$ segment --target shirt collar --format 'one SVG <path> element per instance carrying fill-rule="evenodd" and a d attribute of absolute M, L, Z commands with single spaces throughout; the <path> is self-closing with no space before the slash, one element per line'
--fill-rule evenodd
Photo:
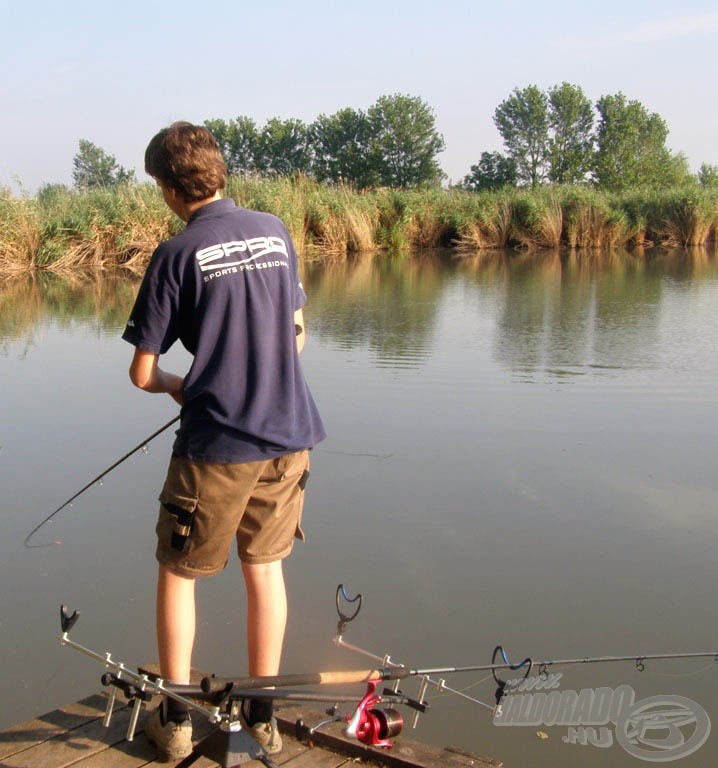
<path fill-rule="evenodd" d="M 204 205 L 192 213 L 187 223 L 188 225 L 192 223 L 196 220 L 208 216 L 218 215 L 237 207 L 234 201 L 232 198 L 222 198 Z"/>

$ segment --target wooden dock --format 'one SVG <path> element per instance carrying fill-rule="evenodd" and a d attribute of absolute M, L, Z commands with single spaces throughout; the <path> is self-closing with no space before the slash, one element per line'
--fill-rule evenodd
<path fill-rule="evenodd" d="M 0 768 L 138 768 L 149 765 L 175 766 L 179 763 L 158 763 L 141 730 L 144 712 L 132 743 L 125 739 L 130 716 L 130 707 L 116 705 L 109 728 L 102 726 L 107 697 L 103 692 L 8 729 L 0 733 Z M 300 706 L 277 705 L 275 711 L 285 747 L 281 754 L 273 758 L 274 762 L 288 768 L 349 768 L 354 765 L 384 766 L 388 768 L 436 768 L 441 765 L 450 768 L 500 768 L 501 763 L 490 758 L 474 756 L 458 750 L 433 748 L 398 736 L 391 750 L 374 749 L 343 736 L 339 722 L 332 724 L 313 735 L 311 744 L 297 739 L 295 724 L 300 717 L 310 726 L 323 719 L 322 714 Z M 210 724 L 200 716 L 193 718 L 196 742 L 205 737 L 211 730 Z M 193 764 L 198 768 L 216 768 L 217 763 L 206 757 L 201 757 Z M 261 768 L 261 762 L 254 760 L 242 764 L 250 768 Z"/>

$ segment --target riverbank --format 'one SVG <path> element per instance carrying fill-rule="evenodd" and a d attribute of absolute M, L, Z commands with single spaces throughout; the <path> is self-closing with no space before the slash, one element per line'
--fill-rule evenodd
<path fill-rule="evenodd" d="M 338 258 L 385 249 L 395 250 L 449 247 L 462 254 L 495 249 L 585 249 L 644 248 L 652 246 L 702 246 L 718 237 L 718 191 L 691 186 L 675 189 L 611 194 L 584 187 L 545 187 L 535 190 L 512 189 L 482 193 L 451 189 L 398 190 L 385 188 L 359 192 L 344 186 L 324 186 L 303 177 L 270 179 L 231 177 L 226 193 L 245 207 L 268 211 L 284 219 L 302 258 Z M 0 190 L 0 271 L 6 274 L 31 269 L 142 268 L 157 243 L 178 231 L 183 225 L 169 212 L 155 186 L 146 182 L 80 193 L 56 186 L 45 187 L 36 197 L 17 197 Z"/>

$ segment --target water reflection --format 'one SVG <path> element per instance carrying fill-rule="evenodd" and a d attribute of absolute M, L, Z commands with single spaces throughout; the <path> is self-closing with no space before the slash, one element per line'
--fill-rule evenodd
<path fill-rule="evenodd" d="M 454 303 L 455 277 L 468 278 L 478 289 L 473 300 L 479 304 L 478 311 L 492 311 L 497 326 L 492 351 L 497 362 L 522 377 L 541 370 L 559 377 L 584 374 L 589 370 L 650 366 L 659 340 L 661 304 L 667 285 L 673 290 L 717 277 L 718 261 L 702 248 L 685 251 L 657 251 L 647 256 L 615 251 L 609 254 L 493 253 L 461 258 L 439 253 L 418 256 L 384 255 L 328 264 L 310 263 L 304 266 L 304 283 L 310 298 L 311 333 L 341 349 L 368 348 L 377 366 L 420 367 L 435 341 L 443 303 Z M 80 322 L 101 334 L 122 328 L 133 302 L 140 278 L 130 273 L 75 277 L 42 273 L 30 278 L 7 280 L 0 290 L 0 348 L 5 354 L 13 341 L 31 348 L 38 324 L 51 317 L 58 325 Z"/>
<path fill-rule="evenodd" d="M 370 257 L 326 265 L 307 265 L 304 282 L 310 297 L 311 333 L 320 339 L 329 339 L 340 348 L 367 347 L 373 354 L 377 366 L 402 364 L 407 367 L 418 367 L 431 343 L 441 291 L 447 277 L 440 259 L 434 256 L 411 258 L 400 255 L 389 256 L 374 260 Z"/>
<path fill-rule="evenodd" d="M 352 629 L 352 641 L 414 665 L 485 661 L 498 641 L 518 655 L 554 656 L 709 649 L 716 638 L 711 606 L 717 536 L 713 519 L 718 490 L 713 464 L 718 445 L 716 421 L 718 267 L 715 256 L 700 251 L 639 254 L 490 254 L 458 259 L 442 254 L 370 258 L 339 264 L 304 266 L 310 334 L 303 360 L 330 434 L 315 453 L 306 542 L 288 563 L 292 596 L 286 671 L 348 663 L 347 658 L 320 658 L 334 629 L 333 592 L 339 580 L 369 596 L 365 621 Z M 84 282 L 43 275 L 33 280 L 6 282 L 0 292 L 0 362 L 4 400 L 0 415 L 0 504 L 3 521 L 0 616 L 16 617 L 0 625 L 5 681 L 14 698 L 0 703 L 0 721 L 5 726 L 96 690 L 98 671 L 83 658 L 67 658 L 56 645 L 58 603 L 82 609 L 86 619 L 79 639 L 139 662 L 152 654 L 152 519 L 171 441 L 160 439 L 109 475 L 103 489 L 92 488 L 52 528 L 63 547 L 27 552 L 21 544 L 32 525 L 176 412 L 169 398 L 149 398 L 131 387 L 125 374 L 131 351 L 119 337 L 137 288 L 137 278 L 121 274 Z M 418 738 L 498 756 L 509 766 L 573 767 L 578 752 L 563 745 L 555 728 L 539 748 L 530 729 L 496 729 L 466 706 L 441 702 L 422 723 Z M 221 630 L 201 633 L 196 660 L 233 674 L 243 653 L 242 597 L 234 566 L 206 587 L 202 621 Z M 664 678 L 591 670 L 584 686 L 633 684 L 641 696 L 668 694 L 691 696 L 716 718 L 718 703 L 711 677 Z M 705 747 L 690 766 L 714 764 L 717 750 Z M 605 765 L 605 755 L 582 751 L 581 765 Z M 580 689 L 584 683 L 568 676 L 566 688 Z M 610 765 L 628 765 L 612 751 Z M 186 356 L 169 367 L 181 372 Z"/>
<path fill-rule="evenodd" d="M 562 258 L 557 254 L 533 259 L 517 259 L 510 263 L 503 289 L 503 308 L 497 320 L 498 330 L 495 345 L 496 359 L 511 370 L 524 373 L 543 370 L 559 376 L 584 374 L 587 368 L 618 369 L 643 365 L 653 357 L 662 289 L 662 275 L 648 271 L 644 261 L 627 255 L 598 259 Z"/>
<path fill-rule="evenodd" d="M 474 301 L 495 315 L 496 330 L 492 351 L 497 362 L 522 377 L 541 371 L 558 377 L 584 375 L 590 371 L 652 367 L 660 332 L 661 304 L 667 285 L 671 290 L 706 279 L 716 279 L 718 264 L 704 248 L 687 251 L 657 251 L 649 255 L 620 252 L 607 253 L 537 254 L 495 253 L 460 259 L 438 255 L 358 260 L 324 266 L 308 265 L 305 280 L 311 299 L 312 333 L 345 349 L 368 347 L 375 354 L 377 365 L 387 361 L 419 366 L 434 341 L 443 301 L 452 300 L 453 275 L 470 276 L 478 289 Z"/>
<path fill-rule="evenodd" d="M 61 327 L 78 322 L 98 333 L 113 332 L 124 326 L 134 301 L 138 284 L 138 278 L 125 273 L 80 275 L 75 277 L 65 274 L 40 273 L 29 277 L 9 279 L 0 287 L 0 348 L 5 354 L 13 342 L 19 342 L 27 351 L 33 344 L 37 330 L 43 321 L 51 320 Z"/>

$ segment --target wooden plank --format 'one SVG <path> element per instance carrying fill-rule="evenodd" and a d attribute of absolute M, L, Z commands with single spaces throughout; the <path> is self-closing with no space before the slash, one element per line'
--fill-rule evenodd
<path fill-rule="evenodd" d="M 336 753 L 359 758 L 368 763 L 393 768 L 435 768 L 440 765 L 455 768 L 470 766 L 477 768 L 501 768 L 502 763 L 492 758 L 479 756 L 457 750 L 443 749 L 408 740 L 400 736 L 393 740 L 394 746 L 389 749 L 381 749 L 368 746 L 347 737 L 341 732 L 342 724 L 334 723 L 324 727 L 312 736 L 312 743 Z M 308 724 L 317 723 L 326 718 L 323 714 L 308 709 L 302 706 L 283 705 L 276 708 L 275 713 L 282 732 L 294 733 L 296 720 L 301 719 Z"/>
<path fill-rule="evenodd" d="M 104 729 L 101 718 L 97 718 L 85 724 L 53 737 L 49 740 L 4 759 L 2 768 L 65 768 L 97 753 L 106 751 L 110 746 L 124 740 L 130 717 L 130 710 L 125 708 L 114 713 L 110 728 Z"/>
<path fill-rule="evenodd" d="M 54 737 L 92 721 L 103 715 L 105 707 L 106 697 L 99 695 L 93 695 L 73 704 L 50 712 L 39 717 L 0 732 L 0 760 L 32 747 Z"/>
<path fill-rule="evenodd" d="M 289 768 L 339 768 L 353 763 L 352 759 L 341 755 L 337 755 L 319 747 L 311 748 L 302 745 L 294 741 L 285 744 L 281 754 L 271 758 L 277 765 Z M 192 768 L 217 768 L 218 763 L 206 757 L 201 757 L 193 764 Z M 252 760 L 243 764 L 243 768 L 262 768 L 262 763 L 257 760 Z M 83 763 L 76 768 L 85 768 L 85 764 Z M 115 768 L 112 763 L 107 768 Z"/>
<path fill-rule="evenodd" d="M 305 753 L 309 752 L 310 748 L 306 745 L 294 739 L 283 736 L 283 749 L 280 754 L 272 758 L 278 765 L 283 765 L 287 763 L 294 765 L 290 761 Z M 262 765 L 256 761 L 249 764 L 250 768 L 254 768 L 254 765 Z"/>
<path fill-rule="evenodd" d="M 141 730 L 147 712 L 143 714 L 134 741 L 127 742 L 125 736 L 131 713 L 125 704 L 118 701 L 109 730 L 102 723 L 107 695 L 95 695 L 0 733 L 0 768 L 140 768 L 156 764 L 154 750 L 147 742 Z M 282 704 L 276 706 L 275 711 L 285 748 L 273 761 L 287 768 L 339 768 L 361 760 L 367 764 L 389 768 L 465 768 L 501 768 L 499 761 L 447 748 L 441 749 L 398 737 L 390 750 L 371 748 L 341 734 L 342 723 L 331 724 L 312 736 L 312 745 L 296 740 L 296 721 L 300 718 L 310 725 L 324 719 L 324 715 L 300 705 Z M 193 719 L 195 744 L 215 728 L 203 717 L 196 715 Z M 195 762 L 195 768 L 216 768 L 217 763 L 205 756 Z M 261 767 L 260 761 L 251 761 L 245 764 L 248 768 Z M 170 768 L 179 762 L 162 764 Z"/>
<path fill-rule="evenodd" d="M 81 759 L 73 764 L 73 768 L 142 768 L 151 764 L 156 766 L 154 749 L 146 740 L 143 733 L 138 730 L 133 742 L 122 740 L 108 748 Z M 284 740 L 284 750 L 274 761 L 279 765 L 283 765 L 308 752 L 318 752 L 289 737 Z M 195 716 L 193 720 L 193 740 L 196 744 L 216 728 L 205 719 Z M 217 763 L 209 758 L 201 757 L 193 764 L 193 768 L 217 768 Z M 332 768 L 345 763 L 347 758 L 332 757 L 333 762 L 328 763 Z M 245 764 L 248 768 L 260 768 L 262 764 L 258 761 L 250 761 Z M 181 761 L 161 764 L 170 768 Z M 291 761 L 291 767 L 296 764 Z M 313 765 L 309 762 L 304 765 Z"/>
<path fill-rule="evenodd" d="M 75 763 L 73 768 L 141 768 L 155 761 L 155 751 L 147 742 L 143 733 L 139 733 L 131 742 L 123 740 L 102 751 L 97 752 Z"/>
<path fill-rule="evenodd" d="M 335 754 L 320 747 L 316 747 L 306 751 L 294 758 L 286 762 L 280 763 L 288 768 L 340 768 L 349 764 L 354 763 L 352 759 L 346 756 Z M 246 764 L 248 767 L 253 766 L 256 760 L 251 763 Z"/>
<path fill-rule="evenodd" d="M 138 768 L 155 762 L 155 748 L 148 743 L 141 729 L 148 712 L 141 716 L 135 736 L 132 742 L 122 739 L 104 751 L 99 751 L 75 763 L 76 768 Z M 208 721 L 200 718 L 200 722 L 193 722 L 193 739 L 195 743 L 201 740 L 213 729 Z M 211 766 L 215 764 L 210 761 Z"/>

